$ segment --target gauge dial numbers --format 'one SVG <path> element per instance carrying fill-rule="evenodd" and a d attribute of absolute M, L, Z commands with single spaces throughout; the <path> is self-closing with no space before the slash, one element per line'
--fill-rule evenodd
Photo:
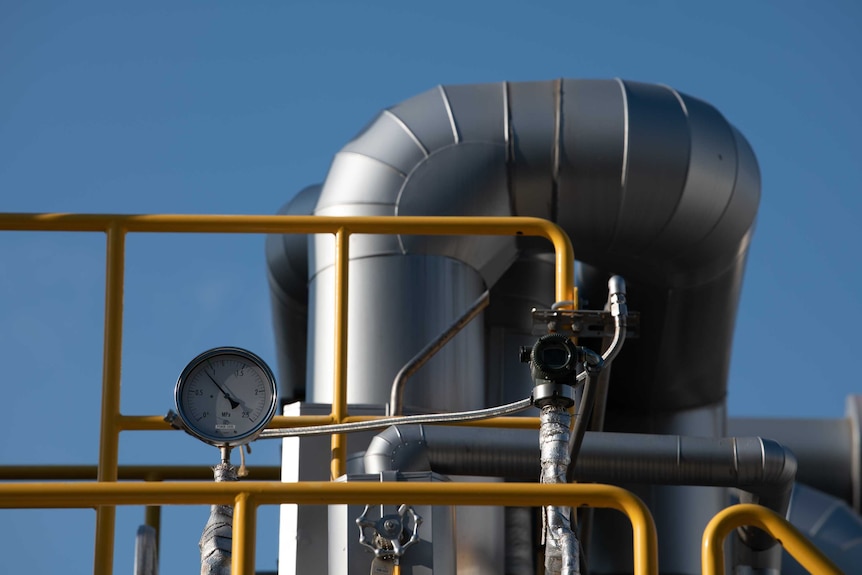
<path fill-rule="evenodd" d="M 175 390 L 175 399 L 178 413 L 187 431 L 205 442 L 218 446 L 235 446 L 250 442 L 265 428 L 275 414 L 277 395 L 275 379 L 269 367 L 255 354 L 239 348 L 221 347 L 203 353 L 190 362 L 179 377 Z"/>

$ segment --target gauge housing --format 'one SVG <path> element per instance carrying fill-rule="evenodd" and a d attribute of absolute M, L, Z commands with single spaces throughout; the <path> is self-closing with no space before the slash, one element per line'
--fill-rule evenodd
<path fill-rule="evenodd" d="M 277 384 L 272 371 L 262 359 L 250 351 L 235 347 L 217 347 L 201 353 L 187 365 L 177 380 L 174 395 L 177 411 L 185 430 L 193 436 L 209 444 L 220 447 L 233 447 L 251 442 L 270 422 L 275 414 L 277 403 Z"/>

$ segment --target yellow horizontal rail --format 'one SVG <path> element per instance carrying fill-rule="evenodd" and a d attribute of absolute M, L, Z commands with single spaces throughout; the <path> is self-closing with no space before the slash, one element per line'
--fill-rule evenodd
<path fill-rule="evenodd" d="M 8 465 L 0 466 L 0 481 L 94 481 L 97 477 L 97 465 L 49 465 Z M 117 476 L 119 481 L 212 481 L 213 473 L 212 468 L 204 465 L 119 465 Z M 280 466 L 260 466 L 256 465 L 247 469 L 249 474 L 247 480 L 278 481 L 281 476 Z"/>
<path fill-rule="evenodd" d="M 0 485 L 0 508 L 81 508 L 93 506 L 148 505 L 234 504 L 234 528 L 232 573 L 236 575 L 252 575 L 254 571 L 254 541 L 256 509 L 260 505 L 289 503 L 302 504 L 401 504 L 406 502 L 412 505 L 516 505 L 520 506 L 565 505 L 575 507 L 585 506 L 617 509 L 626 515 L 632 524 L 633 538 L 634 574 L 639 575 L 658 575 L 657 538 L 654 522 L 644 503 L 635 495 L 619 487 L 590 484 L 478 483 L 346 483 L 324 482 L 283 483 L 269 482 L 198 483 L 48 483 Z"/>
<path fill-rule="evenodd" d="M 812 574 L 821 575 L 843 575 L 842 571 L 824 554 L 809 541 L 791 524 L 773 511 L 761 506 L 750 504 L 739 504 L 725 509 L 717 514 L 706 526 L 702 542 L 702 575 L 725 575 L 724 564 L 723 542 L 734 529 L 744 526 L 754 526 L 766 531 L 780 543 L 790 555 Z"/>

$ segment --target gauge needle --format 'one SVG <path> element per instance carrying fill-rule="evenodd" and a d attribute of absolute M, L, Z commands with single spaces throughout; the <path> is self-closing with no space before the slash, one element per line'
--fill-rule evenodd
<path fill-rule="evenodd" d="M 232 398 L 225 390 L 215 379 L 212 375 L 211 376 L 204 368 L 204 372 L 209 378 L 218 388 L 222 392 L 224 396 L 230 403 L 232 409 L 237 407 L 240 404 Z"/>
<path fill-rule="evenodd" d="M 228 393 L 239 401 L 239 405 L 241 405 L 243 409 L 249 412 L 250 415 L 251 410 L 242 398 L 236 394 L 228 388 L 225 382 L 223 390 Z M 249 420 L 252 422 L 256 421 L 249 416 Z"/>

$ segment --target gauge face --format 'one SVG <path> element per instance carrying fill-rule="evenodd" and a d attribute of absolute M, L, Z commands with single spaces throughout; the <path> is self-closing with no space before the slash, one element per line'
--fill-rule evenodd
<path fill-rule="evenodd" d="M 274 377 L 268 366 L 255 354 L 239 348 L 222 347 L 207 351 L 192 360 L 179 377 L 175 390 L 175 397 L 178 413 L 189 432 L 205 442 L 219 446 L 234 446 L 248 443 L 271 421 L 276 409 L 277 391 Z"/>

